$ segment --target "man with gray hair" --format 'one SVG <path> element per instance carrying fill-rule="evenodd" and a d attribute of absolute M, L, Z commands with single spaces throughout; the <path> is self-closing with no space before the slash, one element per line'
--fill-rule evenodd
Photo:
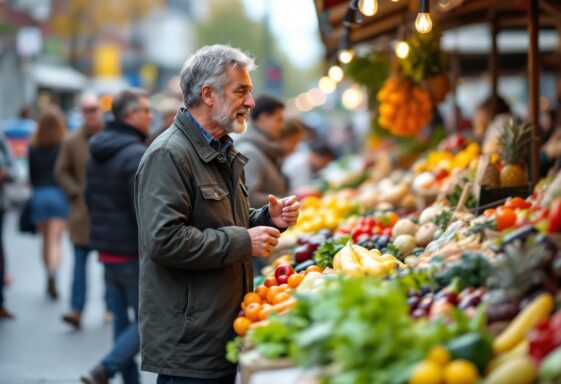
<path fill-rule="evenodd" d="M 234 384 L 237 367 L 225 360 L 225 346 L 234 336 L 232 325 L 244 295 L 252 290 L 253 280 L 251 258 L 268 256 L 277 244 L 280 231 L 296 223 L 299 207 L 294 196 L 282 199 L 270 195 L 268 204 L 259 209 L 250 209 L 243 168 L 248 159 L 236 151 L 228 134 L 245 132 L 247 126 L 246 119 L 250 109 L 254 107 L 249 71 L 255 68 L 254 60 L 239 50 L 222 44 L 203 47 L 187 60 L 180 74 L 180 78 L 185 107 L 179 109 L 173 125 L 155 140 L 144 155 L 136 176 L 136 207 L 139 230 L 140 268 L 140 311 L 139 316 L 142 370 L 158 373 L 157 384 L 184 384 L 195 383 Z"/>
<path fill-rule="evenodd" d="M 137 322 L 139 290 L 138 230 L 134 207 L 134 176 L 141 158 L 146 148 L 145 144 L 152 117 L 146 92 L 139 89 L 128 89 L 117 94 L 113 99 L 112 106 L 114 121 L 108 123 L 102 132 L 92 138 L 90 142 L 90 157 L 87 164 L 86 200 L 90 213 L 91 220 L 90 231 L 90 243 L 92 248 L 98 251 L 100 261 L 104 264 L 104 274 L 109 308 L 113 314 L 113 331 L 114 347 L 99 365 L 82 378 L 82 382 L 90 384 L 108 383 L 108 379 L 120 371 L 125 384 L 135 384 L 139 382 L 139 372 L 134 358 L 139 349 L 139 335 Z M 133 309 L 135 319 L 129 319 L 129 308 Z"/>

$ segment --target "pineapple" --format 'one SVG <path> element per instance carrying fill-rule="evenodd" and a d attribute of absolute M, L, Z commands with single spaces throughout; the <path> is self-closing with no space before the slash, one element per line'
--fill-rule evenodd
<path fill-rule="evenodd" d="M 528 182 L 527 174 L 524 166 L 531 137 L 532 127 L 528 124 L 517 124 L 512 121 L 506 124 L 500 132 L 499 141 L 501 156 L 503 163 L 503 167 L 500 173 L 500 182 L 502 187 L 517 187 L 526 185 Z"/>
<path fill-rule="evenodd" d="M 494 273 L 487 282 L 490 289 L 487 299 L 488 305 L 487 313 L 490 322 L 509 320 L 516 315 L 521 305 L 537 292 L 557 290 L 555 279 L 550 276 L 549 272 L 553 257 L 551 245 L 543 238 L 535 237 L 522 241 L 518 239 L 504 246 L 495 259 L 495 269 Z"/>

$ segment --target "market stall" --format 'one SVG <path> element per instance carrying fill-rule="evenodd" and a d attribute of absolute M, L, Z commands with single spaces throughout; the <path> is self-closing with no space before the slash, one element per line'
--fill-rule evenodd
<path fill-rule="evenodd" d="M 228 345 L 228 358 L 240 363 L 243 383 L 410 383 L 417 384 L 492 383 L 553 383 L 561 381 L 561 231 L 561 172 L 537 180 L 538 172 L 528 167 L 529 146 L 536 141 L 537 117 L 530 113 L 530 124 L 505 120 L 498 125 L 492 151 L 472 138 L 456 134 L 441 134 L 435 109 L 449 90 L 445 53 L 441 49 L 438 27 L 432 34 L 426 24 L 419 27 L 427 34 L 399 32 L 411 13 L 427 13 L 441 28 L 450 28 L 490 17 L 500 27 L 528 24 L 530 43 L 529 56 L 530 110 L 537 109 L 537 33 L 538 1 L 512 2 L 486 0 L 429 2 L 316 0 L 321 29 L 328 56 L 350 50 L 356 44 L 396 36 L 407 44 L 407 55 L 374 49 L 343 66 L 347 76 L 367 89 L 374 137 L 363 153 L 327 167 L 320 194 L 303 198 L 298 223 L 282 234 L 276 260 L 256 277 L 254 291 L 246 294 L 232 328 L 240 336 Z M 383 147 L 380 136 L 398 144 Z M 555 24 L 549 16 L 542 17 L 545 26 Z"/>

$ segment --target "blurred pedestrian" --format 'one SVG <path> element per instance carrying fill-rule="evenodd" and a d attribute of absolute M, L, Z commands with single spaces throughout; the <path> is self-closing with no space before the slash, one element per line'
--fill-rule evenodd
<path fill-rule="evenodd" d="M 278 140 L 284 125 L 284 105 L 280 100 L 268 95 L 261 95 L 255 99 L 255 106 L 250 112 L 251 124 L 247 132 L 236 141 L 236 148 L 249 159 L 248 163 L 245 168 L 246 174 L 246 184 L 248 189 L 251 208 L 260 208 L 268 203 L 268 195 L 286 196 L 288 189 L 288 183 L 281 170 L 283 154 L 278 144 Z"/>
<path fill-rule="evenodd" d="M 283 172 L 289 178 L 290 192 L 299 195 L 303 189 L 312 185 L 315 180 L 319 178 L 319 172 L 331 162 L 335 157 L 335 153 L 325 141 L 317 139 L 307 144 L 307 148 L 302 148 L 287 158 L 283 165 Z"/>
<path fill-rule="evenodd" d="M 297 220 L 299 207 L 294 197 L 279 199 L 269 195 L 267 205 L 258 210 L 250 209 L 244 183 L 244 166 L 248 159 L 235 149 L 228 134 L 245 132 L 246 116 L 254 104 L 251 94 L 252 85 L 249 73 L 255 66 L 254 61 L 242 52 L 229 46 L 215 45 L 201 48 L 185 64 L 180 75 L 185 107 L 178 111 L 174 125 L 159 136 L 146 152 L 136 177 L 136 208 L 138 216 L 141 269 L 141 307 L 140 312 L 142 369 L 158 373 L 157 384 L 235 383 L 236 367 L 225 359 L 225 346 L 234 336 L 232 324 L 238 312 L 241 298 L 252 289 L 251 258 L 269 255 L 278 242 L 279 230 L 294 224 Z"/>
<path fill-rule="evenodd" d="M 102 128 L 102 122 L 100 106 L 98 96 L 91 94 L 84 94 L 80 101 L 80 108 L 83 119 L 83 126 L 68 137 L 62 144 L 55 166 L 55 175 L 57 180 L 70 202 L 70 216 L 68 226 L 74 252 L 74 265 L 71 292 L 70 309 L 61 319 L 76 328 L 80 328 L 81 322 L 81 314 L 84 308 L 86 297 L 86 268 L 88 254 L 92 251 L 89 240 L 89 216 L 85 202 L 86 166 L 89 151 L 88 140 Z"/>
<path fill-rule="evenodd" d="M 0 134 L 0 319 L 5 318 L 12 318 L 15 316 L 4 307 L 4 283 L 7 278 L 5 256 L 3 240 L 3 225 L 5 212 L 8 204 L 4 191 L 4 184 L 15 179 L 16 175 L 16 171 L 13 159 L 7 143 L 3 134 Z"/>
<path fill-rule="evenodd" d="M 27 105 L 25 105 L 20 108 L 19 113 L 17 118 L 7 121 L 4 125 L 3 130 L 6 137 L 14 139 L 28 139 L 35 131 L 37 127 L 37 123 L 33 120 L 32 113 L 32 109 Z"/>
<path fill-rule="evenodd" d="M 105 383 L 119 371 L 122 376 L 125 384 L 139 383 L 139 372 L 134 357 L 138 353 L 140 344 L 137 320 L 138 314 L 139 286 L 138 230 L 134 208 L 134 176 L 146 147 L 146 142 L 152 118 L 147 92 L 139 89 L 128 89 L 117 94 L 113 99 L 112 110 L 115 121 L 109 122 L 104 129 L 90 140 L 90 156 L 87 163 L 86 201 L 90 212 L 90 247 L 98 251 L 100 260 L 104 265 L 104 275 L 110 309 L 113 314 L 113 332 L 114 346 L 98 365 L 81 378 L 82 382 L 90 384 Z M 134 319 L 129 319 L 129 307 L 134 311 Z"/>
<path fill-rule="evenodd" d="M 31 140 L 29 151 L 29 176 L 32 187 L 31 212 L 31 218 L 39 230 L 42 241 L 42 252 L 43 260 L 47 274 L 47 292 L 51 299 L 58 299 L 58 294 L 56 283 L 56 274 L 60 265 L 62 236 L 69 212 L 69 205 L 65 195 L 55 179 L 54 170 L 61 143 L 66 135 L 66 129 L 63 114 L 59 107 L 51 105 L 39 117 L 37 130 Z"/>
<path fill-rule="evenodd" d="M 305 137 L 305 126 L 300 120 L 296 119 L 287 119 L 284 127 L 281 132 L 277 143 L 280 149 L 282 154 L 283 160 L 288 156 L 292 154 Z"/>
<path fill-rule="evenodd" d="M 173 123 L 177 110 L 180 106 L 180 102 L 174 98 L 169 97 L 162 102 L 158 110 L 161 115 L 162 119 L 162 123 L 149 137 L 147 145 L 149 146 L 155 139 L 157 137 L 173 124 Z"/>

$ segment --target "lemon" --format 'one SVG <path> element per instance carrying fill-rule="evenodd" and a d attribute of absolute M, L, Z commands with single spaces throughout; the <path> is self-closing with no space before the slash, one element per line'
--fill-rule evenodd
<path fill-rule="evenodd" d="M 449 352 L 445 347 L 441 346 L 437 346 L 432 348 L 429 352 L 426 359 L 434 362 L 442 366 L 444 366 L 450 362 L 450 354 Z"/>
<path fill-rule="evenodd" d="M 428 360 L 424 360 L 416 365 L 409 380 L 409 384 L 441 384 L 443 377 L 443 371 L 441 366 L 434 362 Z"/>
<path fill-rule="evenodd" d="M 447 384 L 475 384 L 479 379 L 478 371 L 476 366 L 471 362 L 467 360 L 461 359 L 451 361 L 444 369 L 444 377 Z"/>

